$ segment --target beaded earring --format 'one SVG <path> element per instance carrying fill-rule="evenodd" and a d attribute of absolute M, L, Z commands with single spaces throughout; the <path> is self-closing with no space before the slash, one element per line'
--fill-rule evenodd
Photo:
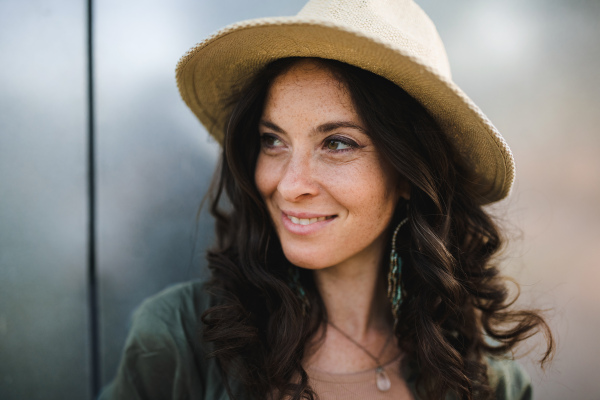
<path fill-rule="evenodd" d="M 402 260 L 396 250 L 396 240 L 398 232 L 403 225 L 407 223 L 408 218 L 404 218 L 395 228 L 392 238 L 392 247 L 390 255 L 390 266 L 388 274 L 388 292 L 387 294 L 391 304 L 394 321 L 394 332 L 398 323 L 398 318 L 399 310 L 402 300 L 401 276 Z"/>
<path fill-rule="evenodd" d="M 306 293 L 300 281 L 300 277 L 299 268 L 295 266 L 291 265 L 288 269 L 289 279 L 289 285 L 291 289 L 295 292 L 297 297 L 301 302 L 302 306 L 302 310 L 303 316 L 306 316 L 308 310 L 310 306 Z"/>

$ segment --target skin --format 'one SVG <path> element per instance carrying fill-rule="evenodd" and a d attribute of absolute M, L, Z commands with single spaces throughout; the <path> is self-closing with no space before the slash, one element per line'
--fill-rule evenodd
<path fill-rule="evenodd" d="M 389 308 L 385 294 L 385 283 L 379 270 L 392 216 L 400 197 L 409 198 L 408 185 L 383 162 L 372 142 L 345 86 L 315 60 L 303 60 L 275 79 L 269 91 L 260 123 L 261 149 L 256 166 L 255 181 L 269 211 L 286 257 L 294 264 L 314 271 L 315 279 L 331 321 L 375 354 L 379 353 L 391 331 Z M 316 351 L 305 362 L 312 367 L 336 373 L 354 372 L 374 368 L 373 360 L 333 329 L 328 329 L 324 340 Z M 398 355 L 396 346 L 389 346 L 389 350 L 380 361 L 387 362 Z"/>

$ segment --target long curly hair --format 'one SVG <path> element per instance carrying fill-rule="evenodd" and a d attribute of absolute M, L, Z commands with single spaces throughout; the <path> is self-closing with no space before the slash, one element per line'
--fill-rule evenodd
<path fill-rule="evenodd" d="M 474 179 L 440 129 L 424 108 L 398 86 L 375 74 L 337 61 L 318 59 L 347 89 L 381 157 L 411 184 L 409 208 L 399 206 L 391 224 L 407 216 L 409 221 L 398 233 L 397 250 L 403 261 L 402 285 L 404 294 L 395 333 L 399 347 L 420 372 L 417 388 L 426 399 L 440 399 L 450 392 L 462 399 L 486 399 L 492 396 L 484 355 L 503 356 L 518 344 L 541 330 L 545 334 L 547 346 L 541 364 L 550 360 L 554 350 L 552 335 L 543 317 L 535 310 L 513 310 L 506 282 L 491 259 L 504 242 L 495 223 L 482 207 L 483 199 L 476 193 Z M 268 212 L 255 184 L 254 173 L 260 146 L 258 128 L 268 90 L 274 79 L 289 69 L 299 59 L 290 58 L 274 61 L 232 96 L 230 116 L 224 139 L 222 158 L 213 183 L 211 211 L 216 220 L 217 245 L 207 254 L 211 275 L 207 288 L 215 298 L 215 305 L 203 313 L 203 340 L 210 343 L 224 376 L 233 376 L 253 398 L 317 399 L 301 363 L 320 328 L 326 329 L 327 313 L 310 271 L 300 269 L 300 281 L 310 305 L 307 312 L 290 284 L 289 271 L 293 267 L 284 255 Z"/>

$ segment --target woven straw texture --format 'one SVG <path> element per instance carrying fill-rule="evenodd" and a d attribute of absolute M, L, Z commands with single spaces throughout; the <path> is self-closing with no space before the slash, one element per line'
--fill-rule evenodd
<path fill-rule="evenodd" d="M 508 195 L 513 184 L 515 169 L 512 153 L 501 135 L 476 105 L 452 82 L 449 65 L 443 44 L 432 22 L 412 0 L 311 0 L 295 17 L 265 18 L 245 21 L 228 26 L 196 46 L 183 56 L 176 68 L 176 78 L 182 98 L 211 134 L 221 143 L 229 112 L 227 101 L 231 95 L 242 88 L 254 74 L 271 61 L 286 57 L 315 57 L 338 60 L 378 74 L 399 85 L 424 106 L 448 136 L 476 178 L 472 184 L 484 203 L 500 200 Z"/>

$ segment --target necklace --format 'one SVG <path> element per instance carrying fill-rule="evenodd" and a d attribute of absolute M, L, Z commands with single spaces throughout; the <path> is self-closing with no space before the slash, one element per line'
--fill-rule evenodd
<path fill-rule="evenodd" d="M 371 358 L 375 361 L 376 365 L 375 374 L 376 372 L 376 383 L 378 390 L 384 392 L 389 390 L 391 386 L 391 382 L 387 374 L 383 368 L 379 359 L 381 358 L 393 336 L 393 332 L 391 332 L 386 341 L 378 356 L 377 357 L 374 355 L 363 346 L 338 327 L 329 321 L 328 324 L 350 341 L 362 350 Z"/>

